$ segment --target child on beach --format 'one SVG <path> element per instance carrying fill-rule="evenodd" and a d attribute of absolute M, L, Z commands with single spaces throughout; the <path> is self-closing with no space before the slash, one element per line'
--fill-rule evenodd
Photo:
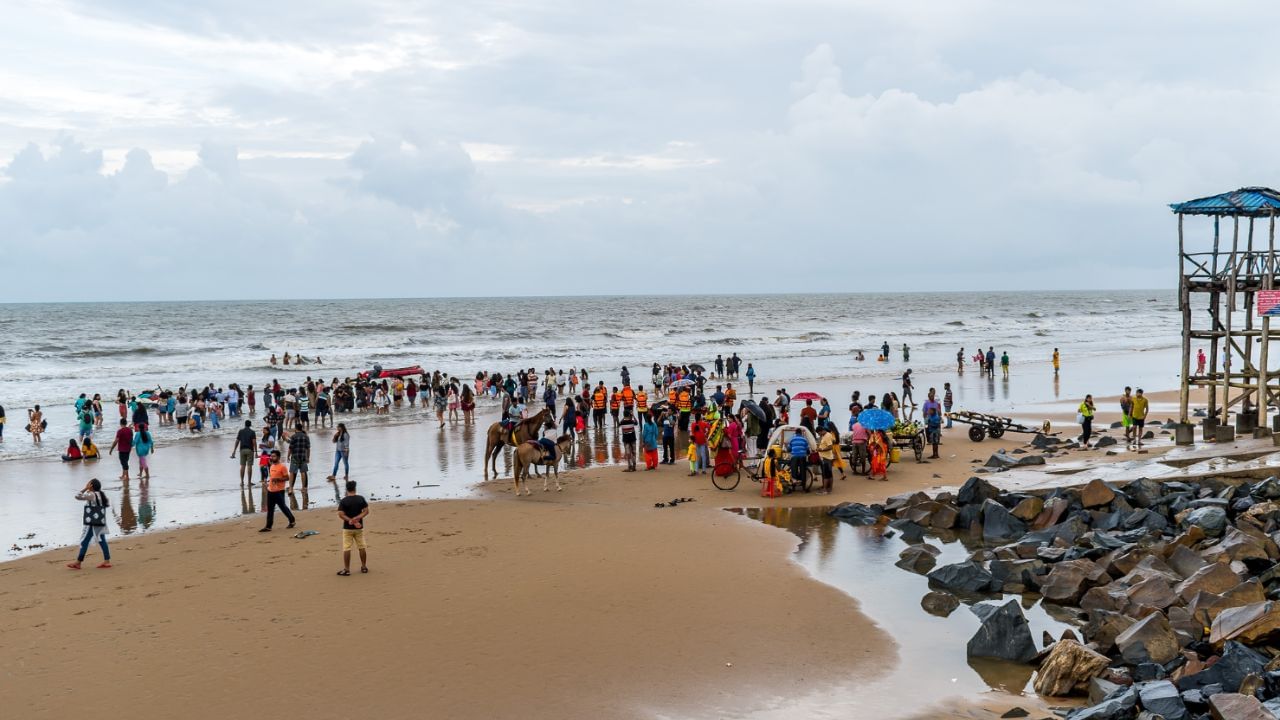
<path fill-rule="evenodd" d="M 697 474 L 698 464 L 698 454 L 697 447 L 693 442 L 689 442 L 687 449 L 687 457 L 690 469 L 689 475 L 693 476 Z"/>
<path fill-rule="evenodd" d="M 61 457 L 63 462 L 73 462 L 82 460 L 83 458 L 82 452 L 75 438 L 69 439 L 69 444 L 67 450 Z"/>
<path fill-rule="evenodd" d="M 351 552 L 353 546 L 358 550 L 361 562 L 360 573 L 367 573 L 367 547 L 364 535 L 363 522 L 370 512 L 369 505 L 365 498 L 357 493 L 357 482 L 348 480 L 345 485 L 347 495 L 338 503 L 338 515 L 342 521 L 343 531 L 343 569 L 337 572 L 337 576 L 349 576 Z"/>
<path fill-rule="evenodd" d="M 106 538 L 106 510 L 110 506 L 106 494 L 102 492 L 100 481 L 96 478 L 90 480 L 86 486 L 74 497 L 86 503 L 83 510 L 83 532 L 78 557 L 74 562 L 68 563 L 67 568 L 80 569 L 90 544 L 95 541 L 100 545 L 103 555 L 103 562 L 96 567 L 102 569 L 111 568 L 110 554 Z"/>

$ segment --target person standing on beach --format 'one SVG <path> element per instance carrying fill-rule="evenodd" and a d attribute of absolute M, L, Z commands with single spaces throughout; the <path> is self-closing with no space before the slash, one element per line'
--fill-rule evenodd
<path fill-rule="evenodd" d="M 337 513 L 342 521 L 343 533 L 343 569 L 336 574 L 340 576 L 349 576 L 351 553 L 353 546 L 358 550 L 361 563 L 360 573 L 367 573 L 367 545 L 364 536 L 364 520 L 370 512 L 369 504 L 365 498 L 357 493 L 357 482 L 348 480 L 345 485 L 346 495 L 339 501 Z"/>
<path fill-rule="evenodd" d="M 1204 375 L 1205 372 L 1206 358 L 1203 348 L 1197 350 L 1197 364 L 1196 375 Z"/>
<path fill-rule="evenodd" d="M 603 430 L 605 423 L 606 404 L 608 397 L 608 392 L 604 385 L 603 381 L 599 381 L 598 385 L 593 391 L 591 395 L 593 424 L 597 430 Z"/>
<path fill-rule="evenodd" d="M 903 358 L 904 362 L 910 362 L 910 350 L 908 345 L 904 342 L 902 349 Z"/>
<path fill-rule="evenodd" d="M 1060 368 L 1060 354 L 1058 348 L 1054 348 L 1052 356 L 1052 363 L 1055 377 L 1059 374 Z"/>
<path fill-rule="evenodd" d="M 808 457 L 810 450 L 809 443 L 803 432 L 796 432 L 789 442 L 788 448 L 790 455 L 791 474 L 793 481 L 800 487 L 804 486 L 805 475 L 808 468 Z"/>
<path fill-rule="evenodd" d="M 252 427 L 252 421 L 246 420 L 242 429 L 238 431 L 231 455 L 234 460 L 239 452 L 239 464 L 240 484 L 244 485 L 246 477 L 252 485 L 253 464 L 256 456 L 257 437 Z"/>
<path fill-rule="evenodd" d="M 691 425 L 689 431 L 690 442 L 695 448 L 694 456 L 696 460 L 696 471 L 691 471 L 690 475 L 705 474 L 710 464 L 709 459 L 709 450 L 707 445 L 710 428 L 709 424 L 699 416 Z"/>
<path fill-rule="evenodd" d="M 624 452 L 624 458 L 626 465 L 624 472 L 636 472 L 636 444 L 637 438 L 635 418 L 630 410 L 624 412 L 619 425 Z"/>
<path fill-rule="evenodd" d="M 994 351 L 993 346 L 990 346 L 985 356 L 985 368 L 989 377 L 994 377 L 994 366 L 996 357 Z"/>
<path fill-rule="evenodd" d="M 292 489 L 300 473 L 304 490 L 308 487 L 308 470 L 311 448 L 310 439 L 301 423 L 295 425 L 295 430 L 288 440 L 289 446 L 290 473 L 289 488 Z"/>
<path fill-rule="evenodd" d="M 349 479 L 349 462 L 350 442 L 349 433 L 344 423 L 339 423 L 332 438 L 335 450 L 333 467 L 327 481 L 336 482 L 336 475 L 340 462 L 344 467 L 344 480 Z"/>
<path fill-rule="evenodd" d="M 41 444 L 41 436 L 44 430 L 44 420 L 40 405 L 35 405 L 33 409 L 28 409 L 28 415 L 29 419 L 28 430 L 32 436 L 34 444 Z"/>
<path fill-rule="evenodd" d="M 1088 448 L 1088 443 L 1092 433 L 1092 425 L 1095 409 L 1094 402 L 1091 394 L 1088 394 L 1078 408 L 1078 419 L 1082 429 L 1081 447 Z"/>
<path fill-rule="evenodd" d="M 722 355 L 718 354 L 714 362 L 716 376 L 721 377 L 719 378 L 724 379 L 725 365 Z"/>
<path fill-rule="evenodd" d="M 154 439 L 146 425 L 142 425 L 135 432 L 133 438 L 133 447 L 138 460 L 139 470 L 139 479 L 145 482 L 149 482 L 150 478 L 149 458 L 153 453 L 155 448 Z"/>
<path fill-rule="evenodd" d="M 957 362 L 957 374 L 963 374 L 964 368 L 964 364 L 965 356 L 963 347 L 961 347 L 957 354 L 956 358 Z"/>
<path fill-rule="evenodd" d="M 109 502 L 99 480 L 95 478 L 90 480 L 82 490 L 75 495 L 76 499 L 85 502 L 83 513 L 83 532 L 77 559 L 66 566 L 71 569 L 79 570 L 86 555 L 89 545 L 96 541 L 102 550 L 104 561 L 97 566 L 100 570 L 111 568 L 110 553 L 106 538 L 106 519 Z"/>
<path fill-rule="evenodd" d="M 120 426 L 109 449 L 109 453 L 117 451 L 122 470 L 120 479 L 125 481 L 129 480 L 129 463 L 133 442 L 133 430 L 128 426 L 128 421 L 122 418 L 120 422 Z"/>
<path fill-rule="evenodd" d="M 669 410 L 662 413 L 661 425 L 662 451 L 662 463 L 670 465 L 675 463 L 674 457 L 675 437 L 675 427 L 676 423 L 672 415 L 672 411 Z"/>
<path fill-rule="evenodd" d="M 835 456 L 838 451 L 834 429 L 830 429 L 822 432 L 817 449 L 820 460 L 822 487 L 820 494 L 830 494 L 833 486 L 833 464 Z"/>
<path fill-rule="evenodd" d="M 1138 388 L 1132 402 L 1131 415 L 1133 423 L 1133 435 L 1137 448 L 1141 448 L 1145 429 L 1145 423 L 1149 410 L 1149 402 L 1142 388 Z"/>
<path fill-rule="evenodd" d="M 911 377 L 911 369 L 907 368 L 901 377 L 902 393 L 901 400 L 905 403 L 909 403 L 913 408 L 915 405 L 913 395 L 913 383 Z"/>
<path fill-rule="evenodd" d="M 658 427 L 651 415 L 643 412 L 641 433 L 644 461 L 646 471 L 656 470 L 658 463 L 658 442 L 659 432 Z"/>
<path fill-rule="evenodd" d="M 1121 420 L 1127 445 L 1132 443 L 1133 429 L 1132 409 L 1133 403 L 1133 398 L 1131 392 L 1131 387 L 1126 386 L 1119 402 L 1122 413 L 1122 418 Z"/>
<path fill-rule="evenodd" d="M 889 344 L 885 340 L 881 347 L 881 355 L 883 359 L 887 362 L 889 360 L 890 348 Z"/>
<path fill-rule="evenodd" d="M 277 506 L 289 521 L 288 528 L 293 528 L 295 524 L 295 517 L 289 509 L 286 500 L 286 488 L 290 481 L 289 469 L 281 461 L 281 454 L 279 450 L 271 450 L 268 474 L 267 499 L 266 508 L 267 514 L 266 525 L 258 532 L 268 532 L 272 530 L 275 510 Z"/>
<path fill-rule="evenodd" d="M 749 362 L 747 366 L 746 375 L 749 386 L 749 395 L 753 397 L 754 395 L 754 381 L 756 377 L 756 372 L 751 362 Z"/>
<path fill-rule="evenodd" d="M 1000 361 L 1003 377 L 1005 380 L 1009 379 L 1009 357 L 1007 351 L 1002 351 Z"/>
<path fill-rule="evenodd" d="M 950 415 L 952 410 L 954 398 L 950 382 L 944 382 L 943 408 L 946 418 L 946 428 L 950 429 L 954 426 Z"/>

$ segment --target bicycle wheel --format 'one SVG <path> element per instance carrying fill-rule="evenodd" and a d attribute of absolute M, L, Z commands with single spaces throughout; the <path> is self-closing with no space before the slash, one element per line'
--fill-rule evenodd
<path fill-rule="evenodd" d="M 726 491 L 734 490 L 740 482 L 741 478 L 741 471 L 737 464 L 732 462 L 728 463 L 720 463 L 714 466 L 712 473 L 712 482 L 718 489 Z"/>
<path fill-rule="evenodd" d="M 991 424 L 988 430 L 990 437 L 994 439 L 999 439 L 1004 433 L 1004 426 L 997 424 Z"/>
<path fill-rule="evenodd" d="M 985 438 L 986 432 L 984 427 L 977 425 L 971 425 L 968 431 L 969 438 L 974 442 L 980 442 Z"/>
<path fill-rule="evenodd" d="M 815 470 L 811 464 L 805 471 L 802 486 L 805 493 L 810 493 L 814 480 Z"/>

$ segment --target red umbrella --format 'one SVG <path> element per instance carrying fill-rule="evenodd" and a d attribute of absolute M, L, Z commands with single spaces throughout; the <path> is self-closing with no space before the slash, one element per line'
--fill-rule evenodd
<path fill-rule="evenodd" d="M 810 400 L 819 401 L 823 397 L 816 393 L 807 391 L 797 393 L 791 396 L 793 400 L 797 400 L 801 401 Z"/>

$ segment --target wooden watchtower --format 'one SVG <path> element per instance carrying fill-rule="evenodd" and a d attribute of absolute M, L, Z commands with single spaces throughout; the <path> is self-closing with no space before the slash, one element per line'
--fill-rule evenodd
<path fill-rule="evenodd" d="M 1208 387 L 1207 436 L 1217 424 L 1226 425 L 1229 413 L 1236 412 L 1238 432 L 1267 428 L 1268 406 L 1280 398 L 1280 376 L 1268 367 L 1268 348 L 1270 340 L 1270 312 L 1280 313 L 1273 289 L 1280 287 L 1275 249 L 1275 219 L 1280 210 L 1280 192 L 1266 187 L 1247 187 L 1238 190 L 1170 205 L 1178 220 L 1179 264 L 1179 306 L 1182 316 L 1182 345 L 1180 421 L 1187 424 L 1190 388 Z M 1198 350 L 1204 349 L 1203 341 L 1209 341 L 1208 363 L 1203 372 L 1196 371 Z M 1186 222 L 1188 218 L 1202 217 L 1211 223 L 1195 220 Z"/>

